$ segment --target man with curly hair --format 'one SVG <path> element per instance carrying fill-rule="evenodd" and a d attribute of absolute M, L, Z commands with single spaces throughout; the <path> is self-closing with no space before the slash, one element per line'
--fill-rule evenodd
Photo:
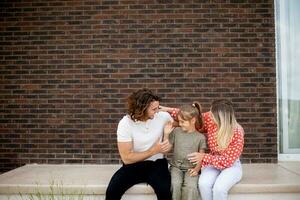
<path fill-rule="evenodd" d="M 113 175 L 106 191 L 106 200 L 119 200 L 127 190 L 134 185 L 140 183 L 147 183 L 154 189 L 158 200 L 171 200 L 170 185 L 171 187 L 170 177 L 167 160 L 164 158 L 163 154 L 171 150 L 171 145 L 168 140 L 162 141 L 164 125 L 169 121 L 173 121 L 169 113 L 159 111 L 159 107 L 160 97 L 152 93 L 152 91 L 147 89 L 141 89 L 131 94 L 128 98 L 128 113 L 120 121 L 118 125 L 117 134 L 118 149 L 124 165 Z"/>

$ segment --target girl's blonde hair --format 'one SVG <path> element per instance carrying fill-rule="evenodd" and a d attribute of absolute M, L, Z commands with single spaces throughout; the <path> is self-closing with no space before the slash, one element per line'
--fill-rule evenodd
<path fill-rule="evenodd" d="M 195 127 L 197 130 L 201 130 L 203 126 L 203 121 L 201 113 L 202 113 L 202 109 L 200 103 L 196 102 L 192 102 L 194 103 L 190 105 L 184 105 L 180 107 L 180 110 L 178 114 L 183 120 L 188 120 L 188 121 L 194 118 L 196 119 Z"/>
<path fill-rule="evenodd" d="M 236 120 L 232 104 L 231 102 L 225 99 L 220 99 L 222 100 L 217 100 L 212 103 L 211 107 L 211 111 L 213 118 L 217 125 L 218 130 L 217 131 L 216 138 L 218 146 L 220 150 L 226 149 L 230 142 L 234 132 L 234 129 L 238 124 Z"/>

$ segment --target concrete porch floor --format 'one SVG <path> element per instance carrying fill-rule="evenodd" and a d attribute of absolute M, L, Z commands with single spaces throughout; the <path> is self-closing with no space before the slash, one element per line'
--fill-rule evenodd
<path fill-rule="evenodd" d="M 107 185 L 112 175 L 120 166 L 115 165 L 44 165 L 30 164 L 16 169 L 0 175 L 0 200 L 9 200 L 19 199 L 20 194 L 25 195 L 38 193 L 44 195 L 50 194 L 61 195 L 59 194 L 70 195 L 79 194 L 90 197 L 86 199 L 104 199 L 104 197 Z M 270 199 L 274 200 L 279 199 L 300 199 L 300 162 L 280 162 L 277 164 L 243 164 L 244 175 L 242 181 L 231 189 L 229 199 L 233 200 L 237 199 L 241 199 L 245 200 L 250 199 Z M 126 193 L 125 199 L 156 199 L 151 187 L 144 184 L 139 184 L 129 189 Z"/>

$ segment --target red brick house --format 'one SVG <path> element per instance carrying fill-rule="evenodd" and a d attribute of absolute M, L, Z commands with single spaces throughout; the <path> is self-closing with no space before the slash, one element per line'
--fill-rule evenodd
<path fill-rule="evenodd" d="M 116 125 L 121 117 L 126 111 L 126 97 L 134 90 L 144 87 L 150 88 L 163 97 L 162 105 L 176 106 L 196 100 L 202 103 L 205 111 L 213 99 L 228 98 L 234 103 L 238 119 L 245 129 L 245 146 L 242 158 L 243 163 L 277 163 L 279 154 L 281 159 L 295 159 L 299 153 L 299 116 L 299 84 L 294 83 L 300 72 L 295 66 L 298 53 L 287 52 L 287 40 L 282 31 L 294 34 L 300 29 L 291 29 L 294 18 L 299 14 L 295 11 L 288 12 L 287 7 L 299 9 L 299 2 L 276 1 L 276 13 L 274 0 L 101 0 L 71 1 L 1 1 L 0 38 L 0 171 L 6 171 L 28 163 L 90 163 L 103 164 L 120 163 L 116 142 Z M 290 20 L 290 27 L 274 26 L 281 20 Z M 289 44 L 296 44 L 300 39 L 289 37 Z M 280 62 L 276 62 L 276 43 L 278 51 L 277 57 Z M 289 93 L 285 93 L 285 88 L 289 88 Z M 286 65 L 288 60 L 292 65 Z"/>

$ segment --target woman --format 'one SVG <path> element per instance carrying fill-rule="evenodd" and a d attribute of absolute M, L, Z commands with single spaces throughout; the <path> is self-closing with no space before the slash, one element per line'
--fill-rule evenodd
<path fill-rule="evenodd" d="M 228 191 L 237 183 L 242 179 L 242 167 L 239 158 L 243 150 L 244 142 L 244 131 L 240 124 L 237 123 L 234 113 L 233 107 L 230 101 L 222 99 L 214 101 L 211 106 L 210 111 L 203 114 L 204 126 L 202 132 L 206 132 L 209 153 L 203 153 L 195 152 L 188 155 L 188 159 L 194 164 L 201 163 L 202 168 L 200 177 L 198 182 L 202 200 L 226 200 L 228 196 Z M 175 119 L 179 109 L 172 108 L 165 108 Z"/>

